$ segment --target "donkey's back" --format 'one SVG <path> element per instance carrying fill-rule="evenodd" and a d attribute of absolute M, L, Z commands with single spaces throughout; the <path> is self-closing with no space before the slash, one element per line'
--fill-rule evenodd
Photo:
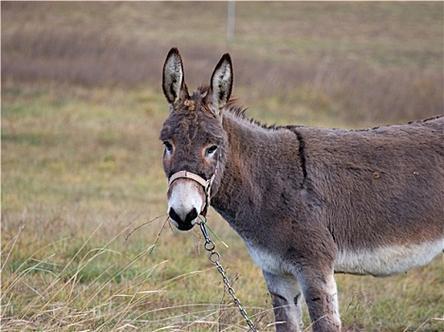
<path fill-rule="evenodd" d="M 350 131 L 331 129 L 295 128 L 304 139 L 307 174 L 307 190 L 312 191 L 315 199 L 321 202 L 324 217 L 339 249 L 336 264 L 336 271 L 380 275 L 385 275 L 403 271 L 411 267 L 425 264 L 444 249 L 444 116 L 402 125 L 396 125 L 370 129 Z"/>

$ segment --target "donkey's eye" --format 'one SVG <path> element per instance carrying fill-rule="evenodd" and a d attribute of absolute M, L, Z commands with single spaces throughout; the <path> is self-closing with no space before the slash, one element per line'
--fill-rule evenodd
<path fill-rule="evenodd" d="M 165 147 L 165 150 L 170 153 L 172 152 L 173 148 L 172 144 L 170 142 L 166 141 L 164 142 L 163 143 Z"/>
<path fill-rule="evenodd" d="M 205 152 L 207 156 L 211 155 L 217 150 L 217 146 L 215 145 L 210 146 L 209 148 L 207 148 Z"/>

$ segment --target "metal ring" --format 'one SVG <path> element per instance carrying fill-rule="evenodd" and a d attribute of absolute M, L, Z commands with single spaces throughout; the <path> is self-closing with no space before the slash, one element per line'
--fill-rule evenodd
<path fill-rule="evenodd" d="M 204 246 L 207 251 L 213 251 L 215 248 L 215 244 L 212 242 L 208 242 L 210 241 L 206 242 L 205 242 Z"/>
<path fill-rule="evenodd" d="M 211 252 L 213 253 L 210 253 L 209 258 L 210 262 L 215 263 L 219 261 L 220 260 L 220 256 L 219 253 L 215 252 Z"/>

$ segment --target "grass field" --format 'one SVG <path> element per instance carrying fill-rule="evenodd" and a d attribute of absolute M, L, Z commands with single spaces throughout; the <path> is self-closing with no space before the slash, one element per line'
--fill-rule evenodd
<path fill-rule="evenodd" d="M 168 110 L 160 89 L 161 65 L 170 46 L 179 46 L 184 56 L 186 76 L 192 88 L 206 81 L 221 54 L 228 50 L 233 55 L 235 70 L 235 94 L 249 109 L 249 115 L 268 123 L 296 123 L 322 126 L 357 127 L 386 123 L 396 123 L 443 113 L 444 3 L 411 3 L 338 4 L 314 3 L 236 4 L 236 39 L 228 44 L 225 40 L 225 4 L 193 3 L 52 3 L 2 3 L 2 239 L 1 328 L 6 331 L 26 330 L 57 331 L 113 330 L 178 331 L 240 330 L 244 324 L 224 291 L 220 277 L 205 257 L 199 232 L 180 233 L 165 224 L 166 182 L 161 167 L 162 148 L 157 136 Z M 444 331 L 444 261 L 442 255 L 428 266 L 397 276 L 380 279 L 337 275 L 342 318 L 345 331 Z M 218 215 L 210 211 L 210 226 L 227 247 L 219 239 L 216 243 L 239 295 L 261 330 L 272 330 L 273 317 L 267 292 L 260 271 L 251 261 L 241 240 Z M 140 228 L 136 227 L 158 216 L 156 220 Z"/>

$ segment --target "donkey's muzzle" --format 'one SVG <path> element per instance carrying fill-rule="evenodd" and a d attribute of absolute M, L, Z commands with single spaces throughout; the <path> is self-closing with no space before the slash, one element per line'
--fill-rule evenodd
<path fill-rule="evenodd" d="M 184 218 L 181 218 L 172 207 L 169 210 L 169 214 L 170 218 L 174 220 L 177 224 L 177 228 L 180 230 L 185 231 L 190 230 L 194 225 L 192 221 L 197 218 L 198 214 L 196 209 L 194 208 L 189 212 L 188 212 Z"/>

